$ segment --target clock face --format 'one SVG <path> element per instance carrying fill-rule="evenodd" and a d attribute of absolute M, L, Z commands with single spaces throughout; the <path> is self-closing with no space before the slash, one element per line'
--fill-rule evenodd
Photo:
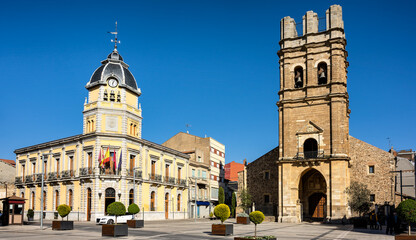
<path fill-rule="evenodd" d="M 115 87 L 118 85 L 118 81 L 116 79 L 112 78 L 108 80 L 108 84 L 109 86 L 114 88 Z"/>

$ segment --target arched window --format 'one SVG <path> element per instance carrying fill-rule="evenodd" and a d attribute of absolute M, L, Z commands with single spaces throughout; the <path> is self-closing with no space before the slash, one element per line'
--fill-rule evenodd
<path fill-rule="evenodd" d="M 133 123 L 131 123 L 130 126 L 130 134 L 133 135 Z"/>
<path fill-rule="evenodd" d="M 104 92 L 103 100 L 105 101 L 108 101 L 108 94 L 106 89 Z"/>
<path fill-rule="evenodd" d="M 34 210 L 35 208 L 35 194 L 32 190 L 31 197 L 31 209 Z"/>
<path fill-rule="evenodd" d="M 55 207 L 56 211 L 59 205 L 59 192 L 57 189 L 55 192 Z"/>
<path fill-rule="evenodd" d="M 21 194 L 21 198 L 24 198 L 25 195 L 23 191 Z"/>
<path fill-rule="evenodd" d="M 113 90 L 111 90 L 110 95 L 110 101 L 115 102 L 115 94 Z"/>
<path fill-rule="evenodd" d="M 317 72 L 318 78 L 318 85 L 328 84 L 327 83 L 327 64 L 324 62 L 322 62 L 318 64 Z"/>
<path fill-rule="evenodd" d="M 130 204 L 134 203 L 134 192 L 132 188 L 129 192 L 129 205 L 132 205 Z"/>
<path fill-rule="evenodd" d="M 43 194 L 43 210 L 46 210 L 46 191 L 44 191 Z"/>
<path fill-rule="evenodd" d="M 177 199 L 177 211 L 180 211 L 181 205 L 181 194 L 178 194 Z"/>
<path fill-rule="evenodd" d="M 303 68 L 299 66 L 294 69 L 294 87 L 297 88 L 302 88 L 303 86 Z"/>
<path fill-rule="evenodd" d="M 94 131 L 94 120 L 91 120 L 91 131 Z"/>
<path fill-rule="evenodd" d="M 304 145 L 304 157 L 307 158 L 316 158 L 318 154 L 318 145 L 316 140 L 312 138 L 308 138 L 310 139 L 305 140 Z"/>
<path fill-rule="evenodd" d="M 71 188 L 68 192 L 68 205 L 72 210 L 73 206 L 73 192 Z"/>
<path fill-rule="evenodd" d="M 151 200 L 150 207 L 150 211 L 155 211 L 155 193 L 153 190 L 151 193 Z"/>

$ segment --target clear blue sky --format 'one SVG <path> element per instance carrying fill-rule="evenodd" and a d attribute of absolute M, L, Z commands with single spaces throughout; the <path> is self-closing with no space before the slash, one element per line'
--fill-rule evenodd
<path fill-rule="evenodd" d="M 414 140 L 416 111 L 414 93 L 416 88 L 414 39 L 416 39 L 415 18 L 416 1 L 200 1 L 40 1 L 17 1 L 2 2 L 0 50 L 1 87 L 0 102 L 0 158 L 15 159 L 14 149 L 82 133 L 82 110 L 87 91 L 84 87 L 93 72 L 112 49 L 111 37 L 106 31 L 113 31 L 116 19 L 119 25 L 120 52 L 135 77 L 143 93 L 139 100 L 143 109 L 143 138 L 160 144 L 180 131 L 186 131 L 185 124 L 191 124 L 190 133 L 201 136 L 207 135 L 226 145 L 226 161 L 254 160 L 278 145 L 278 120 L 276 103 L 279 84 L 278 62 L 279 20 L 285 16 L 292 16 L 298 23 L 307 10 L 314 10 L 321 18 L 331 4 L 342 4 L 349 56 L 348 81 L 351 113 L 349 134 L 385 150 L 389 148 L 388 136 L 395 149 L 416 148 Z"/>

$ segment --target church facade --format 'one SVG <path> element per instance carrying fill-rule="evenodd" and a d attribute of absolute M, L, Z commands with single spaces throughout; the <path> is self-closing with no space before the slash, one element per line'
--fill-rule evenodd
<path fill-rule="evenodd" d="M 298 222 L 308 219 L 339 219 L 352 216 L 352 212 L 348 205 L 348 196 L 345 190 L 353 181 L 364 182 L 371 191 L 370 197 L 374 204 L 394 203 L 394 178 L 390 171 L 395 169 L 393 158 L 389 153 L 357 139 L 349 135 L 349 123 L 350 113 L 347 86 L 347 70 L 348 66 L 342 9 L 340 5 L 332 5 L 326 12 L 326 18 L 320 18 L 312 11 L 308 11 L 303 17 L 302 27 L 299 33 L 295 20 L 289 16 L 281 19 L 281 31 L 280 48 L 278 52 L 280 69 L 280 85 L 278 106 L 279 122 L 279 146 L 247 166 L 247 177 L 248 187 L 254 198 L 256 206 L 272 211 L 278 222 Z M 263 192 L 259 186 L 275 186 Z M 255 181 L 257 174 L 261 180 Z"/>
<path fill-rule="evenodd" d="M 140 207 L 143 219 L 179 219 L 188 218 L 188 175 L 189 155 L 146 140 L 141 137 L 142 129 L 142 110 L 138 101 L 141 91 L 127 64 L 115 48 L 95 71 L 86 86 L 89 94 L 84 103 L 83 118 L 83 134 L 72 136 L 15 150 L 16 156 L 16 177 L 17 195 L 27 199 L 25 212 L 29 209 L 35 209 L 35 219 L 39 219 L 41 210 L 44 210 L 45 219 L 53 219 L 57 217 L 56 210 L 58 205 L 67 204 L 73 209 L 68 218 L 76 220 L 94 221 L 96 217 L 105 215 L 108 204 L 118 200 L 127 206 L 134 202 Z M 40 189 L 44 181 L 44 191 Z"/>

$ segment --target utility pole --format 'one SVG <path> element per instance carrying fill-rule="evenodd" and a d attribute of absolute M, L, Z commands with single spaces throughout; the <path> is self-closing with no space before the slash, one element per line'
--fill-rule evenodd
<path fill-rule="evenodd" d="M 133 203 L 135 203 L 135 191 L 136 185 L 135 182 L 136 184 L 135 179 L 135 169 L 137 168 L 133 168 Z"/>
<path fill-rule="evenodd" d="M 44 204 L 44 200 L 43 196 L 44 190 L 44 164 L 44 155 L 42 155 L 42 168 L 41 185 L 41 204 L 40 209 L 41 207 L 40 222 L 40 227 L 42 231 L 43 229 L 43 215 L 44 207 L 43 209 Z"/>
<path fill-rule="evenodd" d="M 195 208 L 194 217 L 196 223 L 197 213 L 197 177 L 195 177 Z"/>

